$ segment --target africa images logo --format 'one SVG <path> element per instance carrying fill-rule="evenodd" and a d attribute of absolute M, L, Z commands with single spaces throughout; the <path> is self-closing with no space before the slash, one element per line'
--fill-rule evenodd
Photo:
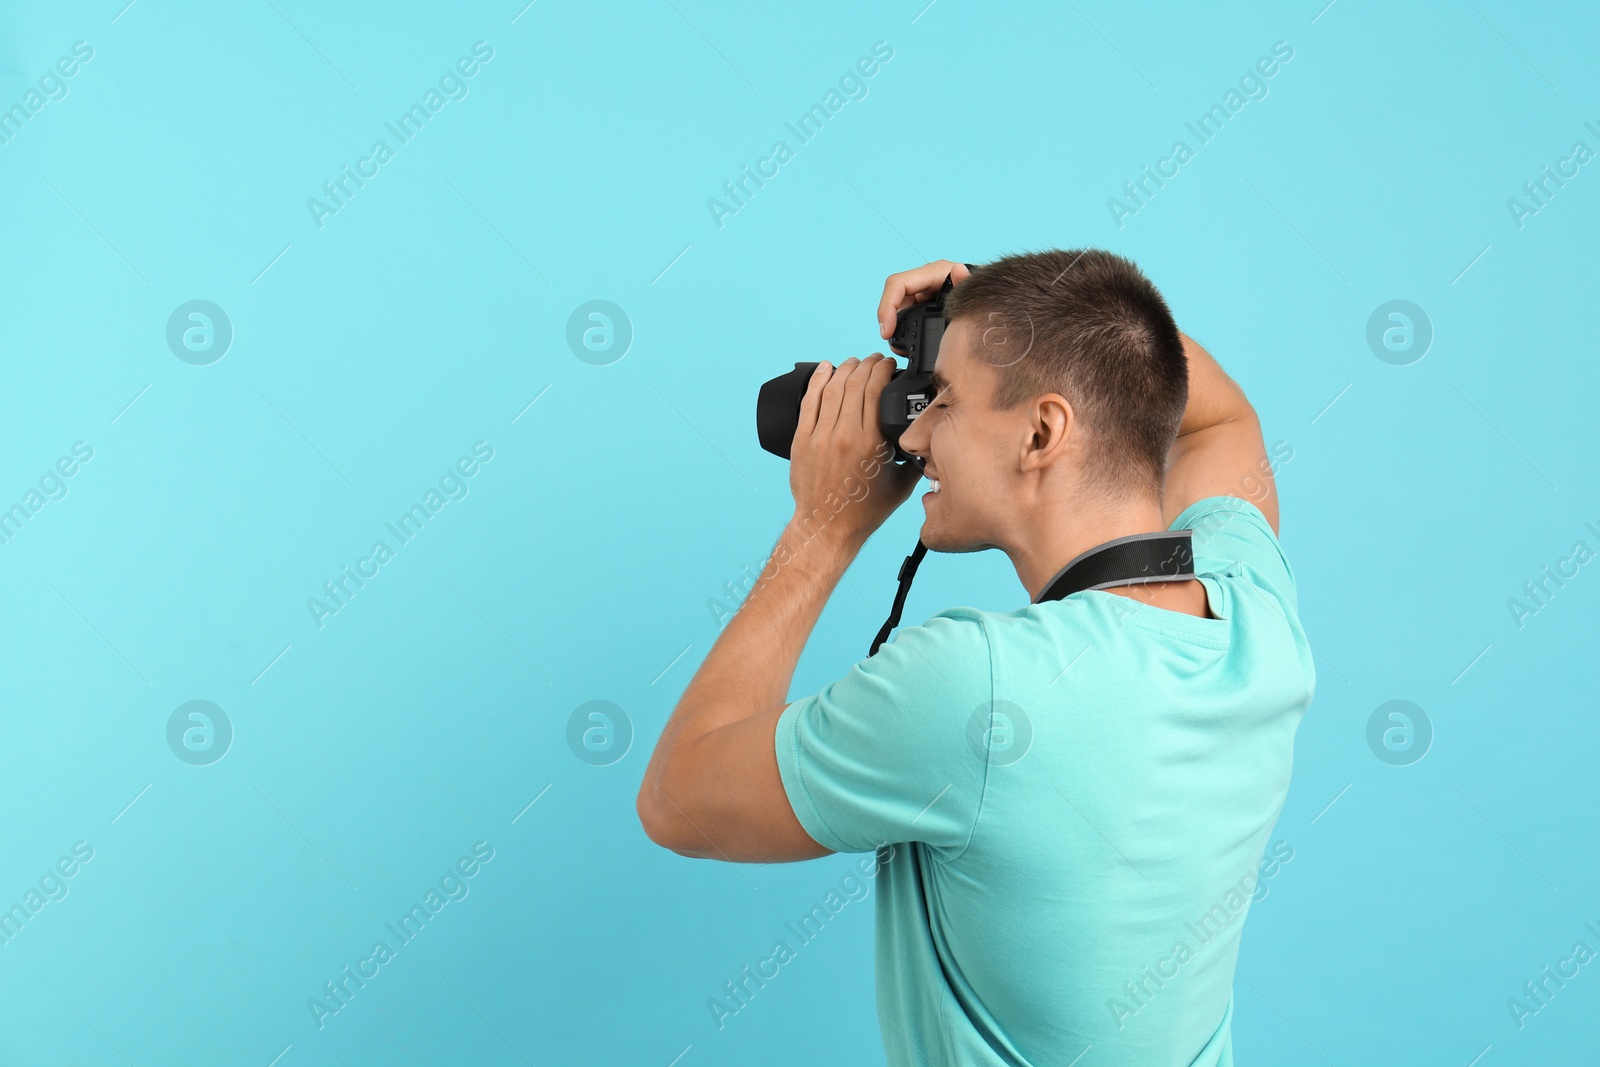
<path fill-rule="evenodd" d="M 895 55 L 893 47 L 883 40 L 877 40 L 871 48 L 872 56 L 860 56 L 852 70 L 848 69 L 837 79 L 837 88 L 828 87 L 820 102 L 814 103 L 793 122 L 787 121 L 783 125 L 796 143 L 792 146 L 784 139 L 775 140 L 767 154 L 757 159 L 753 173 L 749 164 L 742 164 L 739 177 L 724 182 L 722 188 L 723 199 L 715 196 L 707 199 L 706 204 L 711 219 L 720 231 L 725 225 L 725 219 L 739 213 L 754 197 L 756 192 L 781 173 L 781 168 L 795 158 L 798 148 L 811 142 L 823 129 L 832 117 L 841 112 L 849 101 L 865 100 L 870 90 L 868 83 Z"/>
<path fill-rule="evenodd" d="M 385 922 L 384 927 L 390 936 L 376 940 L 367 955 L 356 960 L 354 967 L 346 963 L 333 978 L 324 982 L 321 993 L 307 999 L 306 1006 L 318 1030 L 325 1028 L 327 1019 L 340 1013 L 369 982 L 377 979 L 398 956 L 400 950 L 420 935 L 434 917 L 441 913 L 449 903 L 465 900 L 471 891 L 470 881 L 496 856 L 493 846 L 485 840 L 478 840 L 472 847 L 470 855 L 463 855 L 437 879 L 437 886 L 429 886 L 421 898 L 394 921 Z"/>
<path fill-rule="evenodd" d="M 325 219 L 338 214 L 369 181 L 377 177 L 383 166 L 395 158 L 398 148 L 410 143 L 421 132 L 433 115 L 440 113 L 448 102 L 465 100 L 470 91 L 468 83 L 496 55 L 493 47 L 481 40 L 473 44 L 471 57 L 464 55 L 438 77 L 436 85 L 426 89 L 420 102 L 415 102 L 394 120 L 383 125 L 395 142 L 393 146 L 382 137 L 373 142 L 367 154 L 357 159 L 353 171 L 349 164 L 342 164 L 338 177 L 323 183 L 321 197 L 314 196 L 307 199 L 306 208 L 319 231 L 325 227 Z"/>
<path fill-rule="evenodd" d="M 323 583 L 322 597 L 313 596 L 307 599 L 306 605 L 312 621 L 319 630 L 324 628 L 326 619 L 340 613 L 370 581 L 378 576 L 385 565 L 395 558 L 399 547 L 407 545 L 419 535 L 432 517 L 442 511 L 448 502 L 465 500 L 470 492 L 470 482 L 495 455 L 494 447 L 484 440 L 473 443 L 471 456 L 463 455 L 438 478 L 437 489 L 429 487 L 420 499 L 393 521 L 386 521 L 384 525 L 395 541 L 394 547 L 382 538 L 374 541 L 367 555 L 357 558 L 353 571 L 349 564 L 341 564 L 338 576 Z"/>

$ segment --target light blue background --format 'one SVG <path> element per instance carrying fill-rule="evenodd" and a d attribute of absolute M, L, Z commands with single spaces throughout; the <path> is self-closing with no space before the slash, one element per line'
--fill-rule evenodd
<path fill-rule="evenodd" d="M 791 507 L 785 464 L 756 445 L 755 390 L 795 362 L 881 351 L 872 311 L 885 275 L 939 257 L 979 262 L 1013 250 L 1097 245 L 1134 257 L 1255 404 L 1268 437 L 1294 449 L 1279 473 L 1283 528 L 1320 674 L 1277 837 L 1295 850 L 1250 918 L 1239 963 L 1235 1033 L 1240 1064 L 1592 1064 L 1600 1031 L 1600 963 L 1591 963 L 1519 1031 L 1505 1003 L 1600 921 L 1595 644 L 1600 564 L 1589 564 L 1519 630 L 1506 602 L 1582 540 L 1599 550 L 1594 303 L 1600 164 L 1592 162 L 1519 228 L 1506 201 L 1600 125 L 1599 19 L 1580 5 L 1309 3 L 1198 8 L 936 2 L 761 6 L 709 2 L 342 5 L 102 0 L 7 6 L 0 32 L 0 107 L 10 107 L 79 39 L 95 56 L 1 149 L 0 508 L 16 503 L 80 439 L 95 455 L 1 550 L 0 907 L 18 900 L 78 840 L 95 855 L 0 953 L 0 1063 L 31 1064 L 783 1064 L 881 1061 L 871 990 L 871 899 L 853 903 L 720 1031 L 706 1003 L 840 880 L 854 856 L 774 867 L 686 861 L 645 840 L 632 805 L 650 745 L 719 630 L 707 603 L 763 561 Z M 866 653 L 921 520 L 913 502 L 868 544 L 806 647 L 793 692 L 813 693 Z M 480 839 L 496 853 L 455 901 L 319 1031 L 306 1004 Z M 480 439 L 495 458 L 321 630 L 305 605 Z M 480 39 L 495 57 L 321 229 L 305 204 Z M 776 140 L 880 39 L 895 56 L 737 215 L 716 226 L 705 203 Z M 1106 205 L 1279 40 L 1295 57 L 1121 229 Z M 904 613 L 913 623 L 952 603 L 1006 611 L 1027 600 L 1004 556 L 930 556 Z M 1437 733 L 1421 762 L 1390 767 L 1367 747 L 1366 719 L 1391 698 L 1417 702 Z M 192 298 L 223 306 L 236 333 L 224 359 L 193 367 L 166 347 L 167 317 Z M 193 698 L 220 704 L 236 732 L 224 759 L 196 768 L 167 748 L 167 717 Z M 1391 298 L 1425 308 L 1436 336 L 1420 362 L 1395 367 L 1367 348 L 1367 317 Z M 594 298 L 625 308 L 636 336 L 619 362 L 592 366 L 566 345 L 568 315 Z M 593 767 L 567 747 L 568 716 L 590 699 L 619 704 L 636 734 L 620 761 Z"/>

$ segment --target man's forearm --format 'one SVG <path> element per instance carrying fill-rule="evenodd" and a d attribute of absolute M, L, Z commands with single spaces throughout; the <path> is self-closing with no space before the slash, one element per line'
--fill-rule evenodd
<path fill-rule="evenodd" d="M 721 634 L 679 700 L 652 755 L 643 780 L 647 788 L 654 786 L 677 746 L 686 745 L 720 727 L 784 703 L 800 654 L 826 603 L 861 546 L 841 540 L 826 529 L 805 529 L 798 515 L 787 524 L 759 578 Z"/>
<path fill-rule="evenodd" d="M 1188 367 L 1188 400 L 1179 428 L 1179 437 L 1243 417 L 1255 418 L 1255 412 L 1242 390 L 1221 368 L 1205 349 L 1191 338 L 1180 332 Z"/>

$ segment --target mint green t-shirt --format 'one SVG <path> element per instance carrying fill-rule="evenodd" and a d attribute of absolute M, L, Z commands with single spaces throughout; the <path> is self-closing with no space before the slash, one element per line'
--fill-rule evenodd
<path fill-rule="evenodd" d="M 1231 1064 L 1232 989 L 1239 939 L 1248 906 L 1271 859 L 1262 857 L 1289 785 L 1294 734 L 1315 690 L 1312 654 L 1298 619 L 1295 577 L 1260 509 L 1237 497 L 1210 497 L 1187 507 L 1170 528 L 1192 529 L 1196 576 L 1206 587 L 1215 620 L 1190 616 L 1096 589 L 1002 613 L 955 606 L 907 628 L 820 693 L 791 703 L 778 720 L 774 745 L 782 782 L 799 822 L 818 843 L 839 852 L 877 852 L 876 992 L 887 1062 L 892 1066 L 963 1065 L 1226 1067 Z"/>

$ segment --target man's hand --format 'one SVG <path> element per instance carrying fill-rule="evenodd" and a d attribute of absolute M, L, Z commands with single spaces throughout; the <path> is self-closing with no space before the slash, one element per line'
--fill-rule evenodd
<path fill-rule="evenodd" d="M 850 550 L 858 550 L 887 517 L 907 499 L 921 474 L 915 465 L 895 463 L 893 449 L 884 438 L 878 422 L 879 397 L 895 371 L 895 361 L 876 352 L 863 361 L 852 356 L 836 368 L 826 361 L 818 363 L 802 400 L 796 433 L 791 448 L 790 484 L 796 504 L 795 522 L 811 534 L 829 537 Z"/>
<path fill-rule="evenodd" d="M 970 272 L 964 264 L 947 260 L 938 260 L 913 269 L 888 276 L 877 310 L 880 335 L 886 339 L 892 336 L 896 324 L 898 311 L 926 301 L 938 294 L 948 274 L 956 285 L 969 276 Z"/>

